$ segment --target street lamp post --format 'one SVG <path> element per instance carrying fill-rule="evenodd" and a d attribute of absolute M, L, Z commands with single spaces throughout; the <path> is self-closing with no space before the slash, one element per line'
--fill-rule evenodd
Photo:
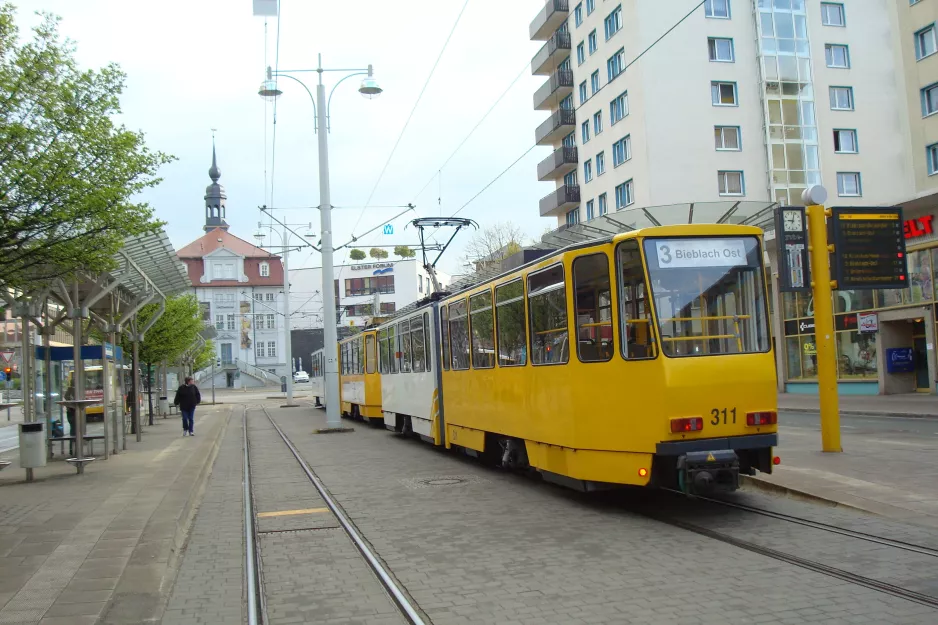
<path fill-rule="evenodd" d="M 332 233 L 327 134 L 329 130 L 329 107 L 332 95 L 340 83 L 353 76 L 366 75 L 358 91 L 365 97 L 375 97 L 382 92 L 373 76 L 373 67 L 357 69 L 323 69 L 320 53 L 318 68 L 308 70 L 282 70 L 275 72 L 268 68 L 267 79 L 261 86 L 258 93 L 265 98 L 275 98 L 282 93 L 272 79 L 274 75 L 289 78 L 301 84 L 313 100 L 316 117 L 316 129 L 318 135 L 320 203 L 323 313 L 324 323 L 324 351 L 326 355 L 324 366 L 324 387 L 326 402 L 327 423 L 324 431 L 342 431 L 340 419 L 336 314 Z M 289 74 L 313 71 L 319 73 L 315 99 L 304 83 Z M 350 72 L 333 86 L 327 103 L 322 73 L 327 71 Z"/>

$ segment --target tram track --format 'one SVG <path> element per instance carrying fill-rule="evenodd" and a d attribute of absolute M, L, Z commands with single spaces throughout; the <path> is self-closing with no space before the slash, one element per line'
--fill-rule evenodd
<path fill-rule="evenodd" d="M 265 406 L 258 405 L 268 420 L 328 509 L 338 522 L 338 526 L 317 527 L 307 529 L 324 530 L 341 529 L 355 547 L 364 563 L 375 577 L 403 620 L 410 625 L 432 625 L 417 607 L 349 517 L 302 456 L 293 443 L 273 418 Z M 273 533 L 281 534 L 308 530 L 304 528 L 285 530 L 262 531 L 258 530 L 257 515 L 251 478 L 250 447 L 247 425 L 247 407 L 243 415 L 244 435 L 244 450 L 245 564 L 247 573 L 249 625 L 264 625 L 268 624 L 264 585 L 263 563 L 260 551 L 261 537 Z"/>

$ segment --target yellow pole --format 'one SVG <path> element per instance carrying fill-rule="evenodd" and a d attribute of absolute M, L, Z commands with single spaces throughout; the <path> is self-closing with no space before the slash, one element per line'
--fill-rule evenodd
<path fill-rule="evenodd" d="M 819 388 L 822 446 L 823 452 L 842 452 L 840 432 L 835 333 L 832 300 L 832 285 L 829 261 L 829 252 L 826 217 L 831 212 L 822 205 L 807 205 L 809 247 L 811 256 L 812 285 L 814 300 L 815 339 Z"/>

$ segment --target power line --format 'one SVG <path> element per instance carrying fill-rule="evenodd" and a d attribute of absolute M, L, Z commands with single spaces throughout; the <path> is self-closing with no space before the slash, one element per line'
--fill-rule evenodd
<path fill-rule="evenodd" d="M 270 205 L 273 205 L 274 193 L 276 150 L 277 124 L 277 99 L 275 99 L 273 105 L 273 127 L 272 136 L 271 159 L 270 188 Z M 275 49 L 275 65 L 274 80 L 276 81 L 277 72 L 275 71 L 279 69 L 279 52 L 282 3 L 278 0 L 277 13 L 277 27 Z"/>

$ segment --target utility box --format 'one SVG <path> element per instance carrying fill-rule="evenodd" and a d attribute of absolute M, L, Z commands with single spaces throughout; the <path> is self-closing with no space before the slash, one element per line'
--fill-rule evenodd
<path fill-rule="evenodd" d="M 25 469 L 45 467 L 47 458 L 45 444 L 44 422 L 19 423 L 19 435 L 20 467 Z"/>
<path fill-rule="evenodd" d="M 160 396 L 159 401 L 159 413 L 162 415 L 167 415 L 169 412 L 169 404 L 167 396 Z"/>

